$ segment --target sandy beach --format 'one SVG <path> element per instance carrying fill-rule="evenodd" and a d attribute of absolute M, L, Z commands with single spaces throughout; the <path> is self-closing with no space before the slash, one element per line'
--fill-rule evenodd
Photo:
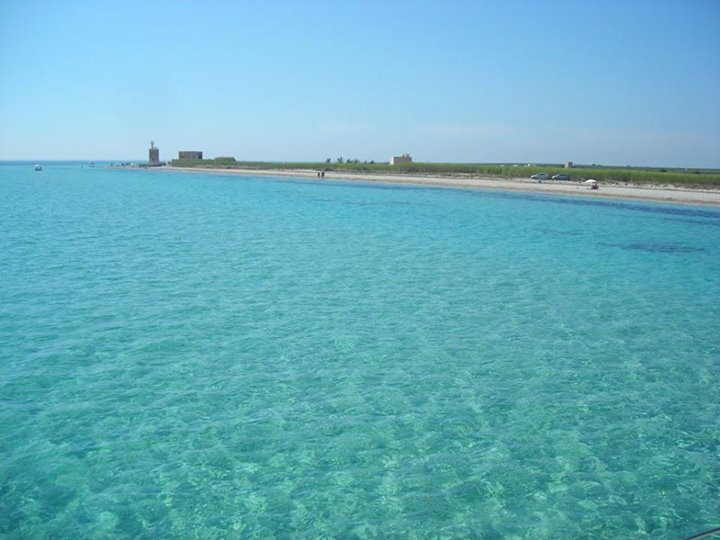
<path fill-rule="evenodd" d="M 679 188 L 670 186 L 610 184 L 601 183 L 598 190 L 591 190 L 589 186 L 578 182 L 566 181 L 538 181 L 520 178 L 508 179 L 502 178 L 422 175 L 406 175 L 347 173 L 327 171 L 322 179 L 318 178 L 317 171 L 297 170 L 226 169 L 204 168 L 184 168 L 167 166 L 160 169 L 182 172 L 200 172 L 244 176 L 270 176 L 303 178 L 316 181 L 357 181 L 393 184 L 407 184 L 449 188 L 482 189 L 497 191 L 507 191 L 590 197 L 602 199 L 631 199 L 658 202 L 720 206 L 720 190 Z"/>

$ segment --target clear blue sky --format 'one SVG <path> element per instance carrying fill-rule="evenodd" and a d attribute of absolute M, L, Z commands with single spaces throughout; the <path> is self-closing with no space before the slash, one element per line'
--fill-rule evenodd
<path fill-rule="evenodd" d="M 163 159 L 171 159 L 182 149 L 203 149 L 206 157 L 231 156 L 244 160 L 321 160 L 340 157 L 382 161 L 406 151 L 419 161 L 490 162 L 563 162 L 702 167 L 720 167 L 720 0 L 417 1 L 147 1 L 0 0 L 0 159 L 146 159 L 150 139 L 155 140 Z"/>

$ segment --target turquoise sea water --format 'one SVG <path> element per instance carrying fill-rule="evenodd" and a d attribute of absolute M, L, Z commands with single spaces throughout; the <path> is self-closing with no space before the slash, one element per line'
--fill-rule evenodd
<path fill-rule="evenodd" d="M 71 164 L 48 165 L 40 174 L 18 164 L 0 166 L 0 538 L 645 538 L 678 539 L 720 524 L 720 213 L 719 209 L 468 191 L 89 168 Z"/>

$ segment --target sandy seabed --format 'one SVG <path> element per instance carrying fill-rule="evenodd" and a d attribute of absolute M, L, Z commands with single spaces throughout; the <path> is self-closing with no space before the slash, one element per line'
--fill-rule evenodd
<path fill-rule="evenodd" d="M 235 169 L 195 168 L 168 167 L 158 169 L 182 172 L 201 172 L 245 176 L 266 176 L 302 178 L 318 181 L 353 181 L 374 182 L 390 184 L 405 184 L 452 188 L 473 189 L 484 189 L 498 191 L 516 191 L 562 195 L 617 199 L 631 199 L 661 202 L 720 206 L 720 190 L 679 188 L 670 186 L 650 185 L 612 184 L 600 183 L 598 190 L 593 190 L 584 183 L 568 181 L 538 181 L 520 178 L 509 179 L 484 177 L 389 174 L 326 172 L 324 178 L 318 178 L 318 171 L 298 170 Z"/>

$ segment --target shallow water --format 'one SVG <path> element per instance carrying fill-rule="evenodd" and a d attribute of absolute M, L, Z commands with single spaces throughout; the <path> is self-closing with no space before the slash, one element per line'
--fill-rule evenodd
<path fill-rule="evenodd" d="M 374 538 L 680 538 L 718 525 L 720 492 L 720 337 L 720 213 L 717 209 L 454 190 L 104 169 L 57 163 L 36 174 L 28 165 L 0 165 L 0 534 L 9 538 L 303 537 Z"/>

